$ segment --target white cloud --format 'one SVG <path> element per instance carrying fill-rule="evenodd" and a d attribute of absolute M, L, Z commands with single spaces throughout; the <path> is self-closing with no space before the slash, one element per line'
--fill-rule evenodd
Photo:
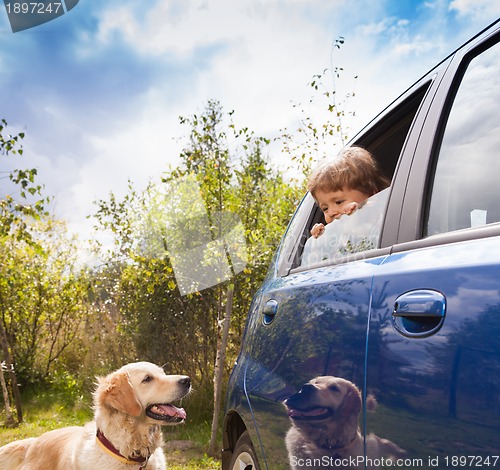
<path fill-rule="evenodd" d="M 450 11 L 456 11 L 460 17 L 471 17 L 475 19 L 483 19 L 488 20 L 500 15 L 500 2 L 497 0 L 452 0 L 449 7 Z"/>
<path fill-rule="evenodd" d="M 157 56 L 159 61 L 169 56 L 190 60 L 196 75 L 190 101 L 197 105 L 210 98 L 220 99 L 223 105 L 249 116 L 250 123 L 263 131 L 275 117 L 270 128 L 275 129 L 288 124 L 283 121 L 284 108 L 288 108 L 290 100 L 302 99 L 307 91 L 306 86 L 313 74 L 321 72 L 328 64 L 330 47 L 335 31 L 328 31 L 304 17 L 299 7 L 306 5 L 310 8 L 311 2 L 294 1 L 284 14 L 282 2 L 259 2 L 251 1 L 239 2 L 215 1 L 208 4 L 201 1 L 185 3 L 173 22 L 171 18 L 172 2 L 159 2 L 145 14 L 144 23 L 140 24 L 131 11 L 123 8 L 117 14 L 115 10 L 107 11 L 99 26 L 97 37 L 100 43 L 105 44 L 118 32 L 137 53 Z M 209 58 L 206 51 L 211 46 L 217 50 Z M 203 69 L 196 69 L 203 63 Z"/>
<path fill-rule="evenodd" d="M 394 52 L 397 56 L 402 57 L 407 56 L 411 54 L 418 56 L 426 53 L 436 47 L 435 43 L 421 36 L 417 36 L 410 41 L 395 43 Z"/>
<path fill-rule="evenodd" d="M 94 157 L 81 165 L 78 174 L 78 183 L 72 186 L 70 205 L 82 215 L 89 215 L 92 202 L 98 199 L 106 199 L 110 192 L 114 192 L 119 198 L 124 196 L 128 180 L 132 181 L 136 188 L 140 189 L 145 187 L 149 180 L 159 180 L 161 174 L 167 170 L 169 166 L 175 166 L 178 162 L 178 158 L 180 151 L 180 143 L 176 138 L 180 136 L 180 130 L 177 118 L 177 113 L 165 114 L 159 106 L 155 106 L 151 100 L 142 110 L 143 115 L 132 122 L 125 122 L 122 128 L 110 135 L 91 135 L 88 139 Z"/>
<path fill-rule="evenodd" d="M 196 0 L 183 3 L 168 1 L 159 1 L 138 17 L 137 10 L 130 5 L 125 5 L 117 9 L 113 7 L 103 12 L 99 20 L 99 26 L 96 37 L 100 43 L 107 44 L 117 34 L 121 35 L 131 48 L 143 54 L 160 55 L 168 53 L 183 57 L 191 54 L 199 47 L 206 47 L 210 44 L 224 43 L 230 38 L 234 39 L 248 31 L 248 26 L 253 22 L 251 17 L 245 17 L 241 10 L 241 3 L 234 2 L 218 1 L 207 3 L 202 0 Z"/>
<path fill-rule="evenodd" d="M 84 22 L 76 36 L 78 43 L 73 46 L 79 69 L 90 75 L 93 66 L 98 77 L 101 72 L 95 65 L 107 66 L 106 54 L 123 54 L 123 61 L 110 56 L 111 80 L 117 88 L 101 87 L 98 92 L 113 95 L 104 97 L 87 92 L 93 106 L 75 105 L 70 94 L 66 96 L 46 84 L 47 92 L 30 101 L 33 114 L 38 113 L 36 123 L 45 129 L 52 129 L 50 143 L 41 138 L 30 147 L 41 174 L 53 181 L 46 189 L 60 198 L 57 207 L 64 216 L 69 215 L 74 226 L 83 231 L 81 219 L 92 211 L 92 200 L 105 197 L 111 191 L 123 193 L 128 177 L 140 186 L 178 159 L 179 147 L 173 139 L 187 133 L 178 123 L 178 116 L 199 112 L 208 99 L 219 99 L 225 110 L 235 110 L 235 122 L 267 137 L 285 126 L 294 129 L 298 119 L 291 102 L 307 104 L 312 91 L 307 85 L 313 76 L 331 66 L 344 68 L 343 77 L 337 84 L 340 98 L 356 89 L 356 97 L 351 104 L 357 115 L 351 126 L 353 130 L 364 124 L 415 80 L 458 45 L 459 36 L 447 38 L 442 24 L 450 14 L 442 1 L 427 4 L 426 14 L 432 16 L 425 21 L 387 14 L 383 2 L 359 1 L 355 7 L 344 0 L 209 0 L 160 0 L 148 3 L 123 0 L 119 2 L 96 2 L 101 11 L 92 11 L 96 23 L 94 31 Z M 462 15 L 486 15 L 498 8 L 495 1 L 454 0 L 449 7 Z M 341 35 L 347 40 L 330 62 L 333 40 Z M 110 77 L 92 82 L 98 86 Z M 141 75 L 142 60 L 148 69 Z M 313 104 L 309 112 L 320 114 Z M 127 76 L 129 62 L 135 67 Z M 77 85 L 83 89 L 87 84 L 83 81 Z M 476 20 L 470 27 L 474 27 L 483 20 Z"/>

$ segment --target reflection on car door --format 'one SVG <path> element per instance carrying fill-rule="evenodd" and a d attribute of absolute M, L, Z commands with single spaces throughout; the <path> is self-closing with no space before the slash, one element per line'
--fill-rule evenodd
<path fill-rule="evenodd" d="M 439 119 L 444 125 L 423 134 L 429 136 L 435 131 L 440 148 L 434 157 L 438 162 L 415 162 L 423 171 L 412 171 L 405 200 L 416 205 L 413 211 L 403 211 L 402 228 L 421 223 L 417 231 L 430 237 L 393 247 L 395 252 L 384 261 L 374 279 L 367 357 L 367 390 L 379 403 L 376 412 L 367 414 L 367 431 L 384 434 L 405 449 L 411 468 L 472 468 L 500 466 L 500 291 L 498 287 L 500 276 L 499 198 L 500 188 L 497 182 L 498 154 L 500 117 L 496 109 L 500 94 L 498 75 L 500 68 L 500 46 L 489 43 L 489 49 L 482 44 L 457 59 L 451 89 L 445 88 L 441 101 L 448 103 Z M 429 172 L 430 186 L 417 176 Z M 415 213 L 425 214 L 422 223 Z M 427 197 L 414 197 L 427 192 Z"/>
<path fill-rule="evenodd" d="M 367 324 L 369 312 L 372 276 L 385 257 L 380 257 L 336 266 L 331 266 L 295 273 L 283 278 L 273 279 L 264 287 L 258 315 L 253 315 L 246 334 L 253 338 L 250 348 L 240 359 L 245 362 L 239 364 L 245 371 L 245 389 L 252 409 L 256 427 L 260 433 L 260 441 L 270 469 L 289 468 L 285 463 L 298 456 L 289 454 L 285 446 L 287 435 L 289 448 L 293 448 L 290 435 L 294 419 L 288 416 L 288 412 L 283 402 L 303 389 L 308 382 L 320 376 L 333 376 L 342 378 L 359 388 L 363 388 Z M 338 410 L 333 411 L 334 404 L 321 406 L 299 405 L 296 413 L 318 413 L 312 421 L 317 427 L 326 425 L 318 414 L 331 412 L 335 414 L 332 419 L 339 419 Z M 353 410 L 356 427 L 362 406 Z M 326 449 L 324 455 L 336 454 Z M 295 403 L 289 403 L 291 409 Z"/>
<path fill-rule="evenodd" d="M 500 455 L 500 353 L 500 293 L 498 287 L 500 276 L 500 239 L 493 238 L 422 249 L 390 256 L 382 265 L 374 280 L 372 309 L 369 330 L 367 375 L 367 390 L 378 402 L 377 411 L 367 414 L 367 431 L 382 434 L 404 448 L 409 458 L 417 460 L 411 466 L 421 468 L 452 467 L 473 468 Z M 398 304 L 403 297 L 405 304 Z M 399 321 L 399 328 L 393 327 Z"/>

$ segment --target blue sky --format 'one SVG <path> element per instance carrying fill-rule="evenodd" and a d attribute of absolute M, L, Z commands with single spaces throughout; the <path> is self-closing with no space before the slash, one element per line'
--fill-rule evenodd
<path fill-rule="evenodd" d="M 87 237 L 90 223 L 84 217 L 93 212 L 92 200 L 106 197 L 110 191 L 123 195 L 129 178 L 139 186 L 156 177 L 170 164 L 176 164 L 180 148 L 179 140 L 188 130 L 179 125 L 178 116 L 200 112 L 208 99 L 218 99 L 227 111 L 234 110 L 236 125 L 247 126 L 258 134 L 273 137 L 283 128 L 295 129 L 298 117 L 291 103 L 307 102 L 311 92 L 308 86 L 312 76 L 331 66 L 332 43 L 341 35 L 346 43 L 334 56 L 334 65 L 344 68 L 343 86 L 349 91 L 355 75 L 356 99 L 351 103 L 357 114 L 348 127 L 357 130 L 435 64 L 472 35 L 500 16 L 500 2 L 496 0 L 236 0 L 81 0 L 75 8 L 56 20 L 22 32 L 12 33 L 5 9 L 0 4 L 0 118 L 6 119 L 13 131 L 26 131 L 24 167 L 37 167 L 47 195 L 54 195 L 53 209 L 57 216 L 68 221 L 70 229 Z M 0 171 L 10 168 L 13 163 L 0 162 Z M 283 156 L 277 153 L 273 158 L 278 164 Z"/>

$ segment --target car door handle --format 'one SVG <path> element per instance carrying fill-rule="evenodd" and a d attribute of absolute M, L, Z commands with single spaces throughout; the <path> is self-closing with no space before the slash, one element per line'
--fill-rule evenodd
<path fill-rule="evenodd" d="M 397 331 L 403 335 L 409 337 L 419 338 L 428 336 L 438 331 L 444 322 L 446 311 L 446 298 L 441 292 L 429 289 L 420 289 L 407 292 L 401 295 L 396 299 L 392 314 L 393 324 Z"/>
<path fill-rule="evenodd" d="M 267 301 L 262 310 L 263 320 L 263 324 L 267 326 L 268 325 L 272 323 L 274 319 L 278 309 L 278 303 L 275 299 L 271 299 Z"/>

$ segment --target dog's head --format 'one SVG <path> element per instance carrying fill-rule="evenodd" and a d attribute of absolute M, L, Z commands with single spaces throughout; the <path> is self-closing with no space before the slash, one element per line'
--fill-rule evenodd
<path fill-rule="evenodd" d="M 152 424 L 177 424 L 186 420 L 186 413 L 183 408 L 176 407 L 173 403 L 187 395 L 191 389 L 191 382 L 189 377 L 180 375 L 166 375 L 162 368 L 147 362 L 137 362 L 125 366 L 103 378 L 98 378 L 98 384 L 94 396 L 94 403 L 97 411 L 104 408 L 115 410 L 135 418 L 140 418 Z"/>
<path fill-rule="evenodd" d="M 288 411 L 288 415 L 296 427 L 305 431 L 309 434 L 319 429 L 326 431 L 330 434 L 338 434 L 344 432 L 351 434 L 357 427 L 358 416 L 361 410 L 361 395 L 357 387 L 351 382 L 341 378 L 330 376 L 322 376 L 314 379 L 304 385 L 298 392 L 287 399 L 284 403 Z"/>

